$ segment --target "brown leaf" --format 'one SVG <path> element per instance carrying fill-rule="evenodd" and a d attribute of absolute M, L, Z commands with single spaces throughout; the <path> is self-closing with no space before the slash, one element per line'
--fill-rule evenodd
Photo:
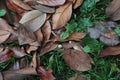
<path fill-rule="evenodd" d="M 27 44 L 29 44 L 35 41 L 36 39 L 36 38 L 33 32 L 31 32 L 27 30 L 26 29 L 23 25 L 20 25 L 18 31 L 18 40 L 20 45 Z"/>
<path fill-rule="evenodd" d="M 46 42 L 44 46 L 43 44 L 40 54 L 41 53 L 40 55 L 44 55 L 44 54 L 49 52 L 55 49 L 55 48 L 59 45 L 51 41 L 48 42 Z"/>
<path fill-rule="evenodd" d="M 70 20 L 72 12 L 72 3 L 68 3 L 66 4 L 61 6 L 57 9 L 56 10 L 56 11 L 52 18 L 53 26 L 52 28 L 55 29 L 59 29 L 63 27 L 63 25 L 64 27 L 66 23 Z"/>
<path fill-rule="evenodd" d="M 35 68 L 28 67 L 26 68 L 21 69 L 17 70 L 7 71 L 2 72 L 3 76 L 4 76 L 4 80 L 25 80 L 23 79 L 31 75 L 37 75 L 37 73 L 35 69 Z"/>
<path fill-rule="evenodd" d="M 120 20 L 120 14 L 119 16 L 120 10 L 120 4 L 119 6 L 120 2 L 119 0 L 113 0 L 108 6 L 106 9 L 106 13 L 111 19 L 117 21 L 115 20 Z"/>
<path fill-rule="evenodd" d="M 51 6 L 56 6 L 63 5 L 64 4 L 66 0 L 38 0 L 37 2 L 44 5 Z"/>
<path fill-rule="evenodd" d="M 92 65 L 91 67 L 91 63 L 93 63 L 93 62 L 88 54 L 85 53 L 81 51 L 70 49 L 65 49 L 63 50 L 64 54 L 63 57 L 65 61 L 73 70 L 78 71 L 89 71 L 87 70 L 91 69 Z"/>
<path fill-rule="evenodd" d="M 11 33 L 8 31 L 4 30 L 0 30 L 0 44 L 6 41 L 9 37 Z"/>
<path fill-rule="evenodd" d="M 0 73 L 0 80 L 3 80 L 3 76 L 1 72 Z"/>
<path fill-rule="evenodd" d="M 86 80 L 88 79 L 82 76 L 76 76 L 76 75 L 72 77 L 67 80 Z"/>
<path fill-rule="evenodd" d="M 101 52 L 100 57 L 103 57 L 113 55 L 119 55 L 120 53 L 120 47 L 118 46 L 114 46 L 116 47 L 109 47 L 105 49 Z"/>
<path fill-rule="evenodd" d="M 75 32 L 73 33 L 66 39 L 64 39 L 68 41 L 69 40 L 78 40 L 83 39 L 86 35 L 86 33 Z"/>
<path fill-rule="evenodd" d="M 75 9 L 79 7 L 83 2 L 83 0 L 76 0 L 76 1 L 73 8 Z"/>
<path fill-rule="evenodd" d="M 41 78 L 41 80 L 55 80 L 55 78 L 52 74 L 52 70 L 50 69 L 45 69 L 44 67 L 40 66 L 37 70 L 38 74 Z"/>
<path fill-rule="evenodd" d="M 55 12 L 55 8 L 53 8 L 41 5 L 42 4 L 38 4 L 38 5 L 31 6 L 34 8 L 42 12 L 49 13 L 54 13 Z"/>
<path fill-rule="evenodd" d="M 46 17 L 47 16 L 46 13 L 43 13 L 37 10 L 33 10 L 31 11 L 30 11 L 23 15 L 23 16 L 20 21 L 21 25 L 22 23 L 28 31 L 33 32 L 38 31 L 36 30 L 40 29 L 40 26 L 41 28 L 44 23 L 45 23 Z M 31 17 L 31 15 L 32 15 L 32 16 Z"/>
<path fill-rule="evenodd" d="M 51 26 L 49 21 L 46 21 L 46 22 L 42 28 L 42 32 L 45 40 L 49 40 L 51 35 Z"/>
<path fill-rule="evenodd" d="M 4 51 L 0 52 L 0 63 L 7 61 L 11 59 L 13 55 L 12 51 L 10 49 L 6 48 Z"/>
<path fill-rule="evenodd" d="M 43 32 L 42 34 L 41 29 L 38 30 L 34 32 L 37 38 L 37 41 L 40 42 L 43 40 Z"/>

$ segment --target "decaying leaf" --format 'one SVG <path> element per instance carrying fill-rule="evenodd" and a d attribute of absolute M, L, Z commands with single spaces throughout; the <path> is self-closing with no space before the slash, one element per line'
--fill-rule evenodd
<path fill-rule="evenodd" d="M 6 48 L 4 51 L 0 52 L 0 63 L 10 60 L 13 55 L 12 51 L 10 49 Z"/>
<path fill-rule="evenodd" d="M 0 44 L 6 41 L 9 37 L 11 33 L 8 31 L 4 30 L 0 30 Z"/>
<path fill-rule="evenodd" d="M 7 71 L 2 72 L 4 80 L 25 80 L 23 79 L 31 75 L 37 75 L 37 73 L 35 69 L 36 68 L 28 67 L 26 68 L 21 69 L 17 70 Z"/>
<path fill-rule="evenodd" d="M 72 77 L 67 80 L 86 80 L 88 79 L 82 76 L 78 76 L 76 75 Z"/>
<path fill-rule="evenodd" d="M 116 47 L 109 47 L 105 49 L 101 52 L 100 57 L 103 57 L 113 55 L 119 55 L 120 53 L 120 47 L 118 46 L 114 46 Z"/>
<path fill-rule="evenodd" d="M 13 3 L 18 6 L 26 10 L 32 10 L 32 8 L 21 0 L 12 0 Z"/>
<path fill-rule="evenodd" d="M 59 29 L 63 27 L 63 25 L 64 27 L 66 23 L 70 20 L 72 12 L 72 3 L 68 3 L 66 4 L 61 6 L 57 9 L 56 10 L 56 11 L 52 18 L 53 26 L 52 28 L 55 29 Z"/>
<path fill-rule="evenodd" d="M 120 4 L 119 6 L 120 2 L 119 0 L 113 0 L 111 3 L 111 5 L 110 3 L 106 9 L 106 13 L 111 19 L 115 21 L 120 20 Z"/>
<path fill-rule="evenodd" d="M 45 69 L 44 67 L 40 66 L 37 70 L 38 74 L 41 78 L 41 80 L 55 80 L 55 78 L 52 74 L 52 69 Z"/>
<path fill-rule="evenodd" d="M 51 6 L 56 6 L 63 5 L 64 4 L 66 0 L 38 0 L 37 2 L 44 5 Z"/>
<path fill-rule="evenodd" d="M 49 13 L 54 13 L 55 12 L 55 8 L 53 8 L 41 5 L 42 4 L 38 4 L 38 5 L 31 6 L 34 8 L 42 12 Z"/>
<path fill-rule="evenodd" d="M 36 38 L 33 32 L 28 31 L 23 25 L 20 25 L 19 29 L 18 30 L 18 40 L 20 45 L 27 44 L 29 44 L 35 41 L 36 39 Z"/>
<path fill-rule="evenodd" d="M 65 49 L 63 50 L 64 54 L 63 57 L 65 61 L 73 70 L 78 71 L 89 71 L 87 70 L 91 69 L 92 65 L 90 64 L 93 63 L 92 58 L 91 60 L 90 56 L 83 52 L 78 50 L 70 49 Z"/>
<path fill-rule="evenodd" d="M 44 40 L 49 40 L 51 35 L 51 26 L 49 21 L 46 21 L 46 22 L 42 28 L 42 32 L 44 37 Z"/>
<path fill-rule="evenodd" d="M 59 45 L 51 41 L 47 42 L 46 42 L 45 46 L 44 44 L 43 46 L 40 53 L 42 53 L 39 55 L 44 55 L 44 54 L 49 52 L 55 49 L 55 48 Z"/>
<path fill-rule="evenodd" d="M 76 1 L 73 8 L 75 9 L 79 7 L 83 2 L 83 0 L 76 0 Z"/>

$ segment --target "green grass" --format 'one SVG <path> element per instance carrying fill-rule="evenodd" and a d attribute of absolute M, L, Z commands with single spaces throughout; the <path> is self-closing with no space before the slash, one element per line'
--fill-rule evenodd
<path fill-rule="evenodd" d="M 119 76 L 120 70 L 119 65 L 120 67 L 120 61 L 118 56 L 107 57 L 103 58 L 99 58 L 99 55 L 101 51 L 102 50 L 108 46 L 103 45 L 105 44 L 97 40 L 93 39 L 92 39 L 88 36 L 83 39 L 84 45 L 84 51 L 90 55 L 95 63 L 92 68 L 91 70 L 84 72 L 76 72 L 74 71 L 65 63 L 63 58 L 62 57 L 63 54 L 61 50 L 58 48 L 45 55 L 41 57 L 41 61 L 42 65 L 46 67 L 47 68 L 51 68 L 53 69 L 53 73 L 56 78 L 56 80 L 67 80 L 72 76 L 77 74 L 78 75 L 82 75 L 87 77 L 88 79 L 89 80 L 119 80 Z M 87 32 L 87 27 L 92 27 L 93 23 L 94 22 L 103 21 L 107 21 L 108 19 L 106 15 L 105 14 L 105 9 L 108 4 L 112 0 L 85 0 L 84 4 L 82 6 L 75 10 L 72 16 L 72 18 L 67 25 L 66 31 L 61 35 L 61 39 L 65 39 L 66 38 L 73 32 Z M 9 61 L 4 63 L 0 63 L 0 71 L 4 70 L 9 67 L 10 64 L 15 62 L 16 61 L 15 58 L 13 58 Z M 12 46 L 19 45 L 12 43 L 8 44 L 6 44 Z M 39 77 L 35 78 L 34 76 L 34 78 L 30 80 L 39 80 Z M 120 32 L 119 29 L 117 29 L 115 30 L 119 33 Z M 27 80 L 26 78 L 25 80 Z"/>

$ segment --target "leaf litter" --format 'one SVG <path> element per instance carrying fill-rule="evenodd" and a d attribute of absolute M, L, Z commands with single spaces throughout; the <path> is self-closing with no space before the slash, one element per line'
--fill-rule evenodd
<path fill-rule="evenodd" d="M 4 9 L 6 10 L 10 10 L 16 12 L 14 16 L 12 24 L 10 22 L 8 18 L 12 15 L 7 13 L 8 17 L 6 18 L 0 18 L 0 45 L 16 41 L 21 46 L 25 46 L 23 47 L 6 47 L 0 51 L 0 63 L 5 62 L 9 60 L 13 57 L 17 58 L 23 62 L 22 60 L 23 59 L 24 59 L 26 63 L 25 56 L 29 56 L 30 53 L 34 52 L 34 56 L 31 56 L 32 57 L 31 64 L 24 65 L 24 67 L 19 68 L 21 67 L 19 66 L 24 64 L 17 62 L 11 66 L 12 68 L 7 70 L 5 71 L 0 72 L 0 79 L 3 80 L 23 80 L 23 79 L 28 77 L 31 75 L 35 75 L 40 76 L 41 80 L 55 80 L 55 78 L 53 74 L 52 73 L 52 69 L 50 68 L 47 69 L 41 64 L 40 57 L 43 56 L 51 51 L 55 49 L 60 45 L 62 45 L 61 49 L 63 52 L 63 58 L 70 68 L 76 71 L 82 72 L 90 70 L 94 64 L 94 62 L 89 54 L 85 53 L 83 47 L 83 45 L 79 42 L 89 34 L 90 38 L 98 39 L 103 42 L 108 46 L 111 46 L 101 52 L 100 57 L 102 57 L 112 55 L 119 55 L 119 46 L 117 46 L 119 43 L 119 38 L 118 34 L 114 31 L 115 27 L 118 25 L 117 23 L 112 21 L 104 22 L 95 22 L 93 26 L 93 27 L 88 28 L 88 34 L 87 32 L 70 32 L 67 36 L 62 39 L 60 38 L 62 33 L 66 29 L 66 25 L 71 18 L 72 14 L 72 12 L 80 6 L 81 6 L 84 1 L 85 0 L 36 0 L 38 1 L 32 0 L 9 0 L 4 3 L 6 4 L 1 6 L 6 8 Z M 111 4 L 106 8 L 106 13 L 110 18 L 110 19 L 115 21 L 120 19 L 119 18 L 119 1 L 113 0 Z M 74 76 L 69 79 L 70 80 L 86 80 L 88 79 L 82 76 Z"/>

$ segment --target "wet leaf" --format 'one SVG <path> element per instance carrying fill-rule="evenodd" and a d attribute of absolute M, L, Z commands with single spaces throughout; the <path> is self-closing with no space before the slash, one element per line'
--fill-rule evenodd
<path fill-rule="evenodd" d="M 72 12 L 72 3 L 68 3 L 64 5 L 63 5 L 56 9 L 56 11 L 52 18 L 53 26 L 52 28 L 55 29 L 59 29 L 63 27 L 63 25 L 64 27 L 66 23 L 70 20 Z"/>
<path fill-rule="evenodd" d="M 93 62 L 89 55 L 87 55 L 87 54 L 83 52 L 78 50 L 69 49 L 65 49 L 63 50 L 64 54 L 63 57 L 65 61 L 73 70 L 78 71 L 89 71 L 87 70 L 91 69 L 92 65 L 90 64 Z"/>
<path fill-rule="evenodd" d="M 120 53 L 120 47 L 118 46 L 114 46 L 116 47 L 109 47 L 105 49 L 101 52 L 100 57 L 103 57 L 113 55 L 119 55 Z"/>
<path fill-rule="evenodd" d="M 6 41 L 9 37 L 11 33 L 8 31 L 4 30 L 0 30 L 0 44 Z"/>
<path fill-rule="evenodd" d="M 51 6 L 56 6 L 63 5 L 64 4 L 66 0 L 53 0 L 55 1 L 51 0 L 38 0 L 37 2 L 44 5 Z"/>
<path fill-rule="evenodd" d="M 83 0 L 76 0 L 76 1 L 73 8 L 75 9 L 79 7 L 83 2 Z"/>
<path fill-rule="evenodd" d="M 55 8 L 53 8 L 41 5 L 42 4 L 37 4 L 39 5 L 31 6 L 34 8 L 42 12 L 49 13 L 54 13 L 55 12 Z"/>
<path fill-rule="evenodd" d="M 42 28 L 42 32 L 44 37 L 44 40 L 49 40 L 51 35 L 51 26 L 49 21 L 46 21 L 46 22 Z"/>
<path fill-rule="evenodd" d="M 12 0 L 13 3 L 18 6 L 26 10 L 32 10 L 32 8 L 21 0 Z"/>
<path fill-rule="evenodd" d="M 52 70 L 50 69 L 45 69 L 44 67 L 40 66 L 37 70 L 38 74 L 41 78 L 41 80 L 55 80 L 55 78 L 52 74 Z"/>

